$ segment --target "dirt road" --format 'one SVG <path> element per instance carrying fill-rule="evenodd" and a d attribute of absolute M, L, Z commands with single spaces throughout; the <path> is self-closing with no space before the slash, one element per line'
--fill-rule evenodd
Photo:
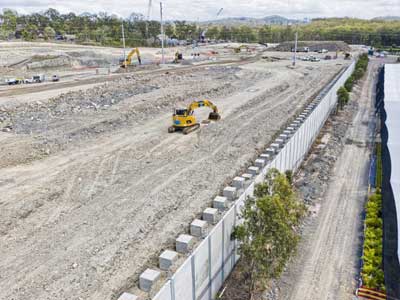
<path fill-rule="evenodd" d="M 280 292 L 278 299 L 304 300 L 325 299 L 352 299 L 357 284 L 356 277 L 358 272 L 362 226 L 361 216 L 368 189 L 367 177 L 368 178 L 371 136 L 373 129 L 373 101 L 378 62 L 372 59 L 366 77 L 361 87 L 361 91 L 354 93 L 353 98 L 356 112 L 353 118 L 348 118 L 350 126 L 345 135 L 345 144 L 342 152 L 335 163 L 326 193 L 322 196 L 322 200 L 315 203 L 315 215 L 307 221 L 297 257 L 287 270 L 278 284 Z M 322 138 L 328 140 L 329 148 L 329 134 Z"/>
<path fill-rule="evenodd" d="M 2 162 L 0 172 L 0 300 L 60 299 L 114 299 L 121 292 L 135 286 L 138 275 L 162 249 L 169 247 L 178 234 L 187 231 L 189 222 L 208 205 L 223 185 L 251 160 L 268 142 L 277 130 L 344 66 L 328 62 L 319 64 L 303 63 L 294 70 L 287 68 L 288 61 L 273 63 L 259 62 L 239 67 L 219 66 L 177 74 L 164 74 L 140 76 L 106 87 L 46 100 L 41 103 L 18 107 L 6 112 L 5 117 L 13 125 L 10 133 L 0 133 Z M 172 106 L 186 104 L 188 100 L 208 97 L 220 107 L 222 121 L 204 127 L 190 135 L 167 134 Z M 209 111 L 199 110 L 198 117 L 203 118 Z M 36 149 L 50 150 L 42 155 Z"/>

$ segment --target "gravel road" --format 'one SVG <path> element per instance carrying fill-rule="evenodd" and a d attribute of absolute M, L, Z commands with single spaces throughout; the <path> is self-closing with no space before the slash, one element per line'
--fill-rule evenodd
<path fill-rule="evenodd" d="M 333 299 L 353 299 L 357 281 L 362 231 L 362 221 L 361 216 L 367 195 L 368 186 L 367 182 L 371 150 L 369 146 L 372 141 L 374 117 L 373 102 L 375 83 L 379 62 L 372 59 L 365 79 L 358 90 L 352 96 L 352 103 L 346 108 L 347 112 L 341 117 L 334 117 L 334 125 L 330 127 L 322 138 L 328 150 L 322 152 L 319 158 L 335 161 L 331 175 L 327 184 L 326 191 L 320 198 L 313 202 L 312 216 L 308 218 L 304 229 L 302 241 L 297 256 L 277 284 L 278 296 L 273 299 L 297 300 Z M 341 140 L 342 146 L 342 151 L 338 157 L 331 154 L 337 154 L 338 145 L 337 140 Z M 306 169 L 311 170 L 317 167 L 317 162 L 311 161 Z M 348 126 L 348 131 L 341 137 L 340 131 Z"/>
<path fill-rule="evenodd" d="M 302 63 L 295 69 L 288 68 L 289 61 L 270 63 L 261 61 L 239 67 L 211 67 L 201 70 L 187 70 L 180 73 L 139 76 L 110 86 L 71 93 L 32 104 L 23 104 L 3 111 L 6 121 L 13 124 L 9 132 L 1 132 L 0 203 L 0 300 L 57 299 L 73 300 L 115 299 L 120 292 L 135 288 L 138 276 L 164 248 L 170 247 L 178 234 L 187 231 L 189 222 L 210 203 L 214 195 L 268 143 L 275 132 L 344 66 L 334 62 Z M 207 97 L 217 104 L 222 114 L 222 121 L 208 125 L 189 135 L 167 133 L 173 106 L 187 104 L 189 100 Z M 134 87 L 144 84 L 137 89 L 152 86 L 144 93 L 130 93 L 123 85 Z M 97 94 L 104 88 L 104 95 L 123 94 L 113 103 Z M 198 116 L 202 119 L 208 112 L 199 109 Z M 93 104 L 86 102 L 93 95 Z"/>

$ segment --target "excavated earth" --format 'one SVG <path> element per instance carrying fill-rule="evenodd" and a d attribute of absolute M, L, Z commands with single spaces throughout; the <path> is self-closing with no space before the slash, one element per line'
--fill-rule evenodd
<path fill-rule="evenodd" d="M 178 234 L 186 232 L 192 219 L 206 207 L 226 183 L 242 169 L 268 144 L 275 133 L 348 63 L 342 60 L 314 63 L 302 62 L 294 69 L 288 67 L 290 60 L 271 62 L 260 61 L 239 65 L 223 65 L 139 75 L 128 75 L 82 91 L 73 91 L 52 97 L 11 106 L 0 106 L 0 287 L 0 300 L 63 299 L 116 299 L 122 291 L 135 289 L 139 273 L 152 264 L 152 260 L 164 249 L 171 246 Z M 191 100 L 209 98 L 219 107 L 222 117 L 219 122 L 203 125 L 198 131 L 186 136 L 180 133 L 168 134 L 167 129 L 171 122 L 171 112 L 174 107 L 187 105 Z M 195 112 L 200 119 L 205 119 L 209 111 L 203 108 Z"/>

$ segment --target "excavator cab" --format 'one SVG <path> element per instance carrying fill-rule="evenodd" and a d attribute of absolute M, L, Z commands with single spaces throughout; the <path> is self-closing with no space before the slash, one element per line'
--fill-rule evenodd
<path fill-rule="evenodd" d="M 194 110 L 198 108 L 207 106 L 213 109 L 213 112 L 210 112 L 209 116 L 209 120 L 218 120 L 221 118 L 218 112 L 217 108 L 211 101 L 207 100 L 201 101 L 195 101 L 190 104 L 188 108 L 178 108 L 174 110 L 172 118 L 174 124 L 168 128 L 168 132 L 171 133 L 181 129 L 184 134 L 187 134 L 199 128 L 200 124 L 198 123 L 194 114 Z"/>

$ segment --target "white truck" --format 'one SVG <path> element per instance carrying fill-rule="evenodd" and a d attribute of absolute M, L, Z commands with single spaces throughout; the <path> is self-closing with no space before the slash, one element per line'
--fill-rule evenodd
<path fill-rule="evenodd" d="M 24 82 L 29 84 L 32 83 L 41 83 L 45 81 L 45 75 L 41 74 L 37 74 L 39 75 L 34 75 L 30 78 L 29 79 L 25 79 L 25 81 Z"/>

